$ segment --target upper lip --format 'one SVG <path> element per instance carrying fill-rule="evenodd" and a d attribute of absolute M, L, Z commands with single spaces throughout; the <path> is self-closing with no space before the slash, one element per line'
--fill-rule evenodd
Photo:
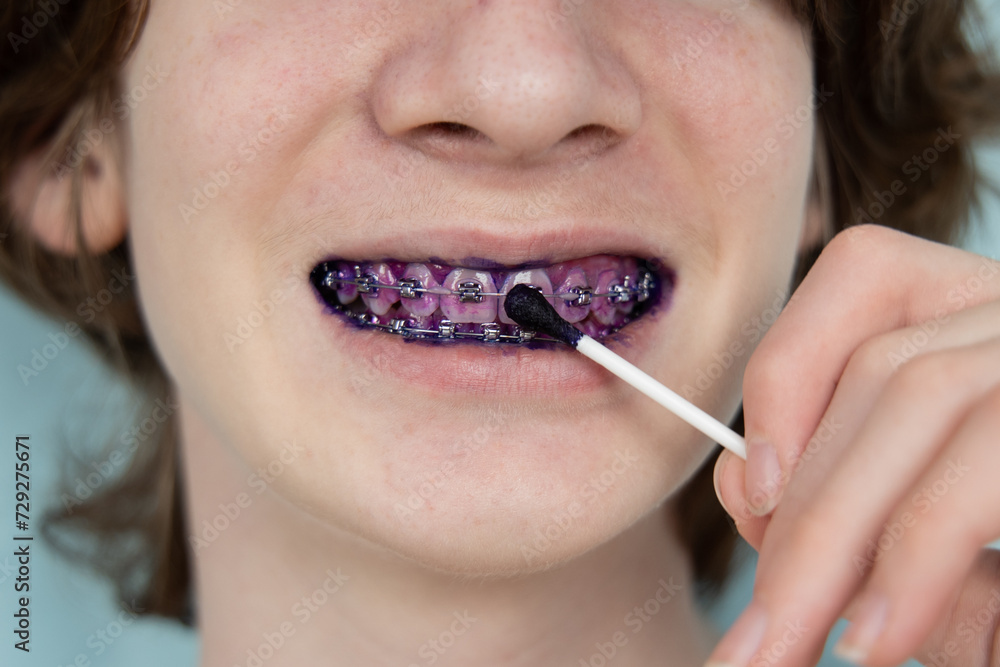
<path fill-rule="evenodd" d="M 433 261 L 449 265 L 489 268 L 541 267 L 565 261 L 601 254 L 631 256 L 658 261 L 676 270 L 675 258 L 664 255 L 662 248 L 655 248 L 648 235 L 628 228 L 610 228 L 606 223 L 600 224 L 572 221 L 557 225 L 546 222 L 543 228 L 519 228 L 508 221 L 493 223 L 465 219 L 455 221 L 413 222 L 400 229 L 394 223 L 391 229 L 368 229 L 364 235 L 352 233 L 350 237 L 323 239 L 329 250 L 315 258 L 317 262 L 333 259 L 378 260 L 389 259 L 408 262 Z"/>

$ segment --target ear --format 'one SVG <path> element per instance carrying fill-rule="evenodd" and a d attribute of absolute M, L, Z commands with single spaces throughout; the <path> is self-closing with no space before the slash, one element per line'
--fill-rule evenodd
<path fill-rule="evenodd" d="M 825 137 L 821 127 L 817 125 L 814 138 L 812 181 L 807 196 L 804 223 L 798 249 L 800 254 L 829 241 L 833 234 L 832 184 Z"/>
<path fill-rule="evenodd" d="M 125 237 L 127 222 L 122 173 L 111 133 L 90 132 L 61 163 L 53 160 L 48 146 L 27 155 L 14 168 L 7 195 L 17 222 L 28 227 L 32 235 L 49 251 L 64 256 L 73 256 L 81 252 L 78 242 L 75 211 L 78 203 L 80 230 L 85 251 L 94 254 L 105 252 L 119 244 Z M 86 156 L 79 156 L 87 148 Z"/>

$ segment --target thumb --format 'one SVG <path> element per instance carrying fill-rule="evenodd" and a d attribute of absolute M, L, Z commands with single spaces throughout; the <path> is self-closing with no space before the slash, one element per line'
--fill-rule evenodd
<path fill-rule="evenodd" d="M 770 521 L 770 515 L 762 517 L 756 516 L 751 512 L 745 491 L 745 462 L 728 450 L 723 450 L 715 462 L 714 483 L 717 496 L 724 509 L 732 518 L 739 533 L 752 548 L 759 551 L 767 526 Z"/>

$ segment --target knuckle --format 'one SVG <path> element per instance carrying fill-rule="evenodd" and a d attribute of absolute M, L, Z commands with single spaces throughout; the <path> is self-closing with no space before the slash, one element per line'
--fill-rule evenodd
<path fill-rule="evenodd" d="M 878 301 L 879 293 L 870 289 L 872 285 L 888 286 L 898 282 L 898 261 L 902 253 L 900 232 L 878 225 L 856 225 L 839 232 L 827 245 L 818 258 L 813 268 L 803 282 L 803 286 L 815 280 L 833 290 L 842 298 L 849 298 L 871 303 Z"/>
<path fill-rule="evenodd" d="M 874 224 L 862 224 L 847 227 L 834 236 L 828 244 L 823 253 L 831 257 L 838 259 L 865 257 L 874 254 L 884 255 L 887 249 L 893 247 L 898 240 L 899 233 L 885 226 Z"/>
<path fill-rule="evenodd" d="M 879 379 L 883 380 L 889 377 L 893 371 L 890 360 L 893 351 L 898 345 L 898 336 L 893 334 L 883 334 L 867 340 L 858 347 L 851 356 L 845 368 L 843 375 L 846 379 L 863 379 L 868 380 Z"/>

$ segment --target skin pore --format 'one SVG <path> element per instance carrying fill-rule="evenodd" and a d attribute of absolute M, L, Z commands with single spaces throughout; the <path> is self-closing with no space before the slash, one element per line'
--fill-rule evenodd
<path fill-rule="evenodd" d="M 455 265 L 474 255 L 504 264 L 545 263 L 606 252 L 662 259 L 678 274 L 672 305 L 629 326 L 618 351 L 671 387 L 695 386 L 697 376 L 736 340 L 751 346 L 744 327 L 786 293 L 796 254 L 817 230 L 808 201 L 813 145 L 811 62 L 804 30 L 773 6 L 728 1 L 582 3 L 568 11 L 557 2 L 263 2 L 228 5 L 181 0 L 153 4 L 145 31 L 124 73 L 126 91 L 142 85 L 153 69 L 161 78 L 123 124 L 121 166 L 129 236 L 147 325 L 177 390 L 204 667 L 243 664 L 273 648 L 266 664 L 484 664 L 577 664 L 622 631 L 615 664 L 699 663 L 717 639 L 694 609 L 689 567 L 664 514 L 674 495 L 712 450 L 701 435 L 568 352 L 458 347 L 466 372 L 411 381 L 413 358 L 435 361 L 446 351 L 346 329 L 323 312 L 307 279 L 310 268 L 327 257 L 416 261 L 436 257 Z M 744 355 L 694 399 L 725 421 L 737 410 Z M 624 619 L 656 595 L 663 604 L 637 630 Z M 742 183 L 731 175 L 756 154 L 767 157 Z M 712 39 L 692 50 L 690 37 L 704 31 Z M 455 133 L 433 124 L 449 122 L 472 128 Z"/>

